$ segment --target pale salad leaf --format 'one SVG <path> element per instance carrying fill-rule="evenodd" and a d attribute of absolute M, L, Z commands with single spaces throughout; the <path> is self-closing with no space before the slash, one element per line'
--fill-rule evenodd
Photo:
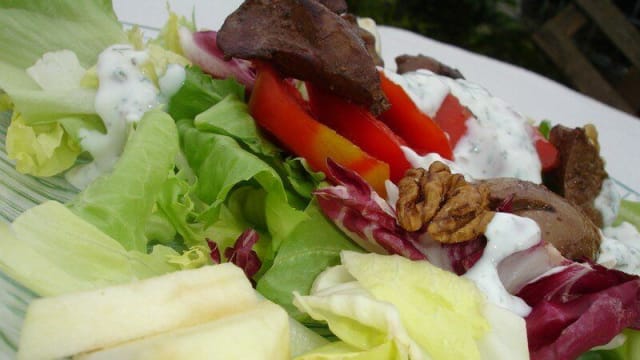
<path fill-rule="evenodd" d="M 37 294 L 43 296 L 48 296 L 83 290 L 96 289 L 107 286 L 159 275 L 179 269 L 166 261 L 168 256 L 176 254 L 169 247 L 157 246 L 151 254 L 134 251 L 128 251 L 118 242 L 101 231 L 93 225 L 74 214 L 65 206 L 57 202 L 50 201 L 26 211 L 11 224 L 0 223 L 0 269 Z"/>

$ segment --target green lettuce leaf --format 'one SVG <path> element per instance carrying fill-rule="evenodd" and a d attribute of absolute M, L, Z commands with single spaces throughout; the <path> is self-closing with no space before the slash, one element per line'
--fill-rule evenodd
<path fill-rule="evenodd" d="M 166 246 L 156 246 L 151 254 L 134 251 L 128 251 L 118 242 L 101 231 L 93 225 L 77 216 L 62 204 L 51 200 L 28 210 L 16 219 L 12 224 L 0 223 L 0 269 L 7 274 L 37 294 L 43 296 L 51 296 L 69 292 L 93 289 L 159 275 L 177 270 L 177 266 L 172 265 L 167 262 L 168 257 L 177 253 Z"/>
<path fill-rule="evenodd" d="M 201 113 L 195 116 L 194 123 L 195 127 L 200 130 L 225 135 L 232 137 L 242 144 L 246 145 L 253 153 L 273 156 L 277 153 L 277 148 L 266 140 L 259 132 L 256 123 L 249 113 L 248 106 L 244 101 L 237 97 L 237 94 L 232 93 L 223 98 L 213 106 Z"/>
<path fill-rule="evenodd" d="M 640 202 L 636 202 L 627 200 L 622 200 L 620 204 L 619 213 L 614 225 L 618 225 L 623 222 L 627 222 L 633 225 L 640 231 Z"/>
<path fill-rule="evenodd" d="M 165 24 L 159 32 L 157 37 L 150 42 L 171 51 L 184 56 L 183 50 L 180 42 L 178 29 L 181 27 L 185 27 L 191 31 L 196 31 L 196 27 L 194 21 L 187 20 L 184 16 L 180 16 L 169 9 L 169 18 Z"/>
<path fill-rule="evenodd" d="M 199 114 L 216 104 L 229 95 L 234 95 L 238 99 L 244 99 L 244 87 L 233 79 L 219 80 L 215 80 L 205 74 L 198 67 L 186 67 L 186 75 L 184 84 L 176 94 L 170 100 L 168 106 L 168 112 L 175 120 L 188 119 L 193 119 Z"/>
<path fill-rule="evenodd" d="M 233 138 L 219 134 L 200 131 L 194 127 L 192 122 L 188 120 L 178 121 L 178 126 L 184 153 L 188 160 L 190 166 L 198 177 L 195 193 L 198 198 L 211 206 L 209 217 L 215 221 L 220 207 L 227 198 L 231 190 L 239 184 L 249 181 L 254 182 L 264 189 L 266 193 L 264 204 L 247 202 L 247 207 L 256 207 L 265 213 L 264 217 L 268 230 L 274 239 L 284 237 L 305 217 L 302 213 L 290 205 L 288 201 L 288 196 L 281 179 L 275 170 L 255 155 L 243 149 Z M 274 251 L 278 247 L 277 241 L 274 245 Z"/>
<path fill-rule="evenodd" d="M 165 113 L 151 110 L 144 115 L 131 138 L 128 142 L 121 157 L 110 174 L 104 175 L 91 184 L 70 203 L 69 207 L 75 214 L 88 221 L 119 242 L 128 250 L 146 251 L 148 240 L 145 236 L 145 227 L 154 207 L 156 200 L 172 169 L 179 148 L 177 130 L 173 119 Z"/>
<path fill-rule="evenodd" d="M 21 173 L 44 177 L 53 176 L 73 166 L 81 150 L 75 141 L 70 138 L 59 123 L 46 124 L 30 126 L 26 124 L 20 113 L 14 111 L 11 123 L 7 130 L 6 145 L 6 150 L 8 157 L 16 162 L 16 170 Z"/>
<path fill-rule="evenodd" d="M 316 204 L 313 201 L 305 212 L 309 218 L 299 224 L 286 238 L 282 239 L 282 243 L 271 267 L 257 283 L 257 290 L 266 297 L 284 307 L 290 315 L 297 319 L 310 321 L 308 317 L 292 304 L 294 291 L 304 295 L 309 294 L 314 279 L 327 267 L 339 264 L 340 260 L 340 252 L 344 250 L 361 251 L 358 247 L 330 222 L 324 216 Z"/>
<path fill-rule="evenodd" d="M 25 69 L 33 64 L 46 52 L 68 49 L 77 55 L 81 65 L 88 67 L 96 62 L 98 54 L 105 48 L 113 44 L 127 42 L 127 38 L 114 12 L 110 0 L 77 1 L 73 0 L 38 0 L 24 1 L 0 0 L 0 26 L 3 30 L 0 34 L 0 63 L 21 69 Z M 0 70 L 0 79 L 9 74 L 3 74 Z M 4 84 L 0 81 L 0 87 L 4 88 Z"/>

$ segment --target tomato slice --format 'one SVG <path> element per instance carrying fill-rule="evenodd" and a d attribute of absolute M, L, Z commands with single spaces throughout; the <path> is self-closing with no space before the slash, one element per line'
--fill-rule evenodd
<path fill-rule="evenodd" d="M 466 121 L 474 115 L 464 106 L 463 106 L 455 96 L 449 93 L 444 99 L 434 118 L 435 122 L 449 135 L 449 140 L 453 149 L 455 147 L 459 140 L 467 131 Z"/>

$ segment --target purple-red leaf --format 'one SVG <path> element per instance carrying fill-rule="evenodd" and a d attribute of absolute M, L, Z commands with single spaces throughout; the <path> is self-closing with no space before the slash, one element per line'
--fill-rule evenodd
<path fill-rule="evenodd" d="M 605 344 L 627 327 L 640 329 L 640 278 L 635 276 L 594 264 L 572 263 L 559 271 L 539 279 L 526 286 L 517 294 L 532 307 L 532 311 L 526 319 L 529 348 L 532 359 L 572 359 L 596 346 Z"/>
<path fill-rule="evenodd" d="M 214 264 L 220 264 L 221 260 L 220 253 L 217 243 L 207 238 L 206 241 L 208 246 L 210 250 L 210 257 Z"/>
<path fill-rule="evenodd" d="M 218 48 L 216 40 L 217 32 L 213 31 L 201 31 L 193 33 L 184 27 L 179 29 L 180 44 L 185 55 L 191 62 L 199 67 L 206 73 L 213 77 L 222 79 L 232 77 L 245 86 L 250 90 L 255 82 L 255 72 L 252 67 L 251 62 L 244 60 L 235 58 L 226 60 L 222 51 Z"/>
<path fill-rule="evenodd" d="M 259 271 L 262 264 L 256 253 L 253 249 L 253 247 L 259 239 L 259 234 L 253 229 L 247 229 L 240 235 L 233 246 L 226 249 L 224 254 L 228 261 L 243 269 L 247 277 L 250 279 Z"/>
<path fill-rule="evenodd" d="M 340 185 L 321 189 L 315 191 L 319 205 L 325 215 L 353 240 L 366 250 L 379 253 L 398 254 L 413 260 L 422 260 L 427 258 L 414 246 L 412 236 L 397 225 L 394 210 L 374 191 L 370 185 L 357 174 L 342 167 L 328 158 L 328 166 L 333 177 Z"/>

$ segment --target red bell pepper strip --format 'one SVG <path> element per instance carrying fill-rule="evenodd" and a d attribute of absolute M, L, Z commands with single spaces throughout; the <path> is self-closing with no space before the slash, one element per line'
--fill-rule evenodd
<path fill-rule="evenodd" d="M 453 155 L 452 148 L 445 132 L 427 115 L 420 110 L 401 86 L 393 82 L 385 76 L 383 71 L 379 71 L 382 89 L 391 105 L 389 109 L 380 115 L 380 119 L 399 136 L 416 152 L 421 155 L 434 152 L 439 154 L 446 159 L 453 159 Z"/>
<path fill-rule="evenodd" d="M 377 119 L 366 109 L 343 99 L 307 82 L 307 89 L 311 111 L 317 119 L 349 140 L 372 156 L 387 163 L 390 168 L 390 180 L 397 183 L 412 166 L 407 160 L 401 148 L 407 145 L 383 123 Z"/>
<path fill-rule="evenodd" d="M 359 174 L 382 196 L 386 196 L 384 183 L 389 177 L 389 165 L 371 156 L 345 138 L 341 136 L 325 125 L 315 120 L 304 108 L 295 94 L 296 90 L 291 83 L 284 80 L 271 66 L 262 63 L 257 65 L 257 76 L 249 102 L 250 113 L 254 117 L 258 124 L 270 133 L 286 148 L 295 154 L 306 159 L 314 170 L 323 172 L 331 177 L 327 164 L 327 159 L 331 159 L 343 166 Z"/>
<path fill-rule="evenodd" d="M 453 149 L 456 145 L 461 137 L 467 132 L 466 121 L 474 115 L 463 105 L 462 105 L 456 97 L 449 93 L 443 101 L 434 118 L 434 120 L 449 136 L 449 140 Z"/>

